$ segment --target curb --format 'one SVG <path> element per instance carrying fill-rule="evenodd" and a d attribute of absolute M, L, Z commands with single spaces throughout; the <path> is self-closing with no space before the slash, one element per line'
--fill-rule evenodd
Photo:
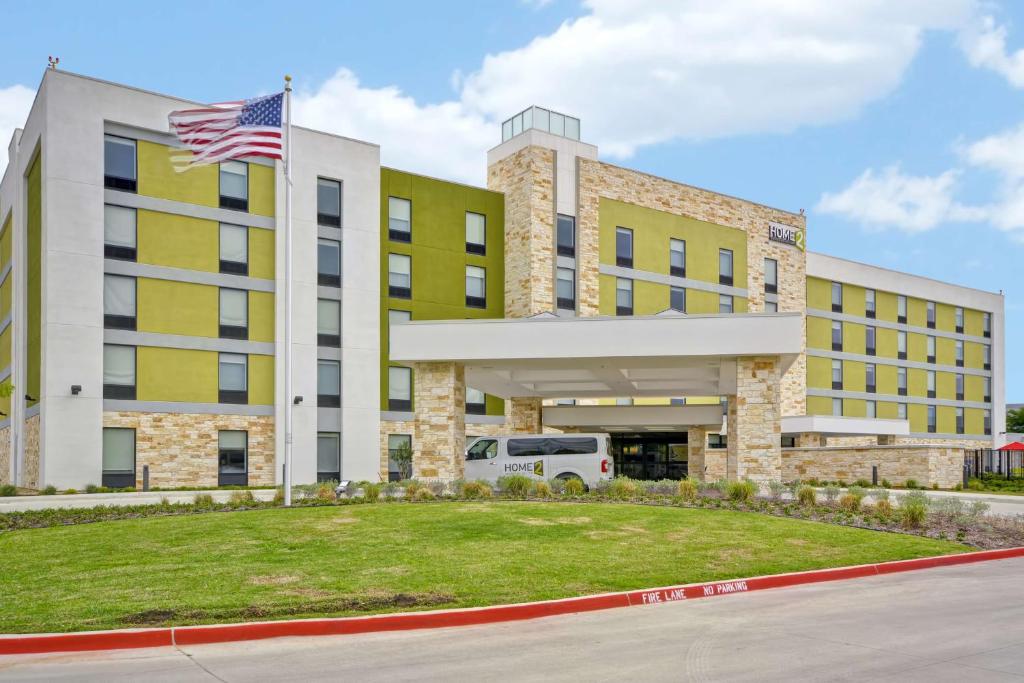
<path fill-rule="evenodd" d="M 742 579 L 681 585 L 518 604 L 369 616 L 144 629 L 55 634 L 0 635 L 0 655 L 33 654 L 196 645 L 295 636 L 339 635 L 476 625 L 633 606 L 658 604 L 800 585 L 891 574 L 924 569 L 1020 557 L 1024 557 L 1024 547 L 1019 547 L 827 569 L 771 575 Z"/>

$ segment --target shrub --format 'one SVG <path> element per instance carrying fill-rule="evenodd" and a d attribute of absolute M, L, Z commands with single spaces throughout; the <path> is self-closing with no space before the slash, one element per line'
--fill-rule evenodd
<path fill-rule="evenodd" d="M 830 484 L 824 487 L 823 492 L 827 503 L 831 504 L 835 503 L 840 494 L 840 487 Z"/>
<path fill-rule="evenodd" d="M 78 491 L 77 490 L 73 488 L 69 488 L 64 491 L 64 495 L 74 495 L 78 493 Z"/>
<path fill-rule="evenodd" d="M 100 487 L 94 484 L 88 484 L 85 488 L 85 494 L 94 494 L 99 492 Z"/>
<path fill-rule="evenodd" d="M 527 496 L 533 483 L 531 479 L 523 475 L 511 475 L 499 477 L 497 481 L 497 487 L 504 495 L 517 498 L 523 498 Z"/>
<path fill-rule="evenodd" d="M 787 490 L 788 487 L 780 481 L 773 481 L 768 482 L 769 491 L 772 499 L 776 501 L 780 500 L 782 496 Z"/>
<path fill-rule="evenodd" d="M 255 499 L 251 491 L 247 490 L 236 490 L 231 493 L 229 500 L 230 503 L 234 505 L 241 505 L 255 502 Z"/>
<path fill-rule="evenodd" d="M 398 497 L 398 491 L 406 491 L 400 482 L 389 481 L 381 485 L 381 495 L 387 499 L 394 499 Z"/>
<path fill-rule="evenodd" d="M 584 485 L 583 481 L 574 477 L 572 478 L 564 479 L 563 490 L 563 494 L 565 495 L 574 497 L 583 495 L 584 491 Z"/>
<path fill-rule="evenodd" d="M 282 486 L 276 489 L 273 501 L 274 505 L 283 505 L 284 501 L 284 491 Z M 168 500 L 166 498 L 162 498 L 162 504 L 164 500 Z"/>
<path fill-rule="evenodd" d="M 534 496 L 542 498 L 547 498 L 551 497 L 552 493 L 551 487 L 549 483 L 544 481 L 538 481 L 534 482 L 533 481 L 532 492 Z"/>
<path fill-rule="evenodd" d="M 883 478 L 882 480 L 881 478 L 880 484 L 882 487 L 887 489 L 892 488 L 892 483 L 888 480 Z"/>
<path fill-rule="evenodd" d="M 407 479 L 398 483 L 399 487 L 404 489 L 405 496 L 410 499 L 415 495 L 417 491 L 423 488 L 424 484 L 418 480 L 414 479 Z"/>
<path fill-rule="evenodd" d="M 862 500 L 867 495 L 868 491 L 863 487 L 856 485 L 851 485 L 847 490 L 847 494 L 857 497 Z"/>
<path fill-rule="evenodd" d="M 326 481 L 318 483 L 315 493 L 315 498 L 320 500 L 331 501 L 338 499 L 335 490 L 339 482 L 333 481 Z"/>
<path fill-rule="evenodd" d="M 658 496 L 671 496 L 676 494 L 678 490 L 678 481 L 665 479 L 655 481 L 650 481 L 636 482 L 643 492 L 649 495 Z"/>
<path fill-rule="evenodd" d="M 936 513 L 951 519 L 957 520 L 964 516 L 964 502 L 958 498 L 951 497 L 947 498 L 935 498 L 928 501 L 929 507 Z"/>
<path fill-rule="evenodd" d="M 492 497 L 492 489 L 487 483 L 480 481 L 470 481 L 464 483 L 462 487 L 462 497 L 469 499 L 483 499 Z"/>
<path fill-rule="evenodd" d="M 891 503 L 887 498 L 882 499 L 878 499 L 875 505 L 875 511 L 880 517 L 887 518 L 891 517 L 893 513 L 893 508 Z"/>
<path fill-rule="evenodd" d="M 677 491 L 680 498 L 687 502 L 694 502 L 698 496 L 698 487 L 690 479 L 683 479 L 678 482 L 678 489 Z"/>
<path fill-rule="evenodd" d="M 435 494 L 427 487 L 421 487 L 416 490 L 412 497 L 413 500 L 419 502 L 436 500 Z"/>
<path fill-rule="evenodd" d="M 10 484 L 0 486 L 0 497 L 12 497 L 17 495 L 17 489 L 15 485 Z"/>
<path fill-rule="evenodd" d="M 928 503 L 928 499 L 925 494 L 918 492 L 912 492 L 903 496 L 900 500 L 899 514 L 901 523 L 907 528 L 916 528 L 921 526 L 926 518 Z"/>
<path fill-rule="evenodd" d="M 860 510 L 862 498 L 850 493 L 841 495 L 838 502 L 841 509 L 849 513 L 854 513 Z"/>
<path fill-rule="evenodd" d="M 425 484 L 426 488 L 437 497 L 441 496 L 445 493 L 446 487 L 445 482 L 438 480 L 433 480 L 435 481 L 430 481 Z"/>
<path fill-rule="evenodd" d="M 56 487 L 52 485 L 48 485 L 41 491 L 41 495 L 56 495 L 57 491 Z"/>
<path fill-rule="evenodd" d="M 623 500 L 635 498 L 640 493 L 640 488 L 637 482 L 627 477 L 617 477 L 612 480 L 609 486 L 606 494 L 613 498 Z"/>
<path fill-rule="evenodd" d="M 865 488 L 869 488 L 873 486 L 869 480 L 861 478 L 855 481 L 853 485 L 858 487 Z"/>
<path fill-rule="evenodd" d="M 809 507 L 815 505 L 817 501 L 817 496 L 814 487 L 807 485 L 801 485 L 797 491 L 796 495 L 796 499 L 800 505 Z"/>
<path fill-rule="evenodd" d="M 363 497 L 366 502 L 374 503 L 378 501 L 381 493 L 381 485 L 369 482 L 362 482 Z"/>
<path fill-rule="evenodd" d="M 912 490 L 919 488 L 918 482 L 914 479 L 907 479 L 904 484 L 904 488 Z"/>
<path fill-rule="evenodd" d="M 813 487 L 817 487 L 822 485 L 822 482 L 820 481 L 816 478 L 811 478 L 805 481 L 806 484 Z"/>
<path fill-rule="evenodd" d="M 872 491 L 872 497 L 877 501 L 888 501 L 890 497 L 890 492 L 884 488 L 882 489 L 876 489 Z"/>
<path fill-rule="evenodd" d="M 198 507 L 211 507 L 214 505 L 214 501 L 212 495 L 208 494 L 198 494 L 193 498 L 193 503 Z"/>
<path fill-rule="evenodd" d="M 565 489 L 565 480 L 563 479 L 554 478 L 549 480 L 547 482 L 552 494 L 559 495 L 563 494 Z"/>
<path fill-rule="evenodd" d="M 746 503 L 754 499 L 758 491 L 758 487 L 756 483 L 749 480 L 729 482 L 726 491 L 726 495 L 730 501 Z"/>
<path fill-rule="evenodd" d="M 983 515 L 990 509 L 990 505 L 983 501 L 978 500 L 972 502 L 968 511 L 968 516 L 974 519 Z"/>

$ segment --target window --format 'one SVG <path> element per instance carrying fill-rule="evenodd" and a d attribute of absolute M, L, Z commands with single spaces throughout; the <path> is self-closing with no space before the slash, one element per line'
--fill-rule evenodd
<path fill-rule="evenodd" d="M 962 307 L 955 307 L 955 331 L 958 333 L 963 333 L 964 329 L 964 311 Z"/>
<path fill-rule="evenodd" d="M 907 403 L 897 403 L 897 418 L 903 420 L 907 419 Z"/>
<path fill-rule="evenodd" d="M 341 227 L 341 182 L 322 178 L 317 178 L 317 212 L 318 224 L 333 227 Z"/>
<path fill-rule="evenodd" d="M 926 337 L 927 351 L 927 363 L 936 363 L 936 338 L 930 335 Z"/>
<path fill-rule="evenodd" d="M 685 313 L 686 309 L 686 288 L 672 286 L 670 289 L 670 307 L 672 310 Z"/>
<path fill-rule="evenodd" d="M 335 408 L 340 406 L 340 362 L 333 360 L 319 359 L 317 363 L 317 406 Z"/>
<path fill-rule="evenodd" d="M 866 400 L 866 418 L 877 418 L 877 405 L 876 401 L 872 400 Z"/>
<path fill-rule="evenodd" d="M 557 228 L 556 232 L 557 250 L 558 255 L 571 257 L 575 257 L 575 217 L 559 214 L 557 217 Z"/>
<path fill-rule="evenodd" d="M 471 266 L 467 265 L 465 269 L 465 302 L 467 307 L 480 308 L 486 308 L 486 272 L 484 268 L 476 266 Z"/>
<path fill-rule="evenodd" d="M 869 393 L 876 393 L 876 365 L 873 363 L 869 363 L 865 365 L 865 377 L 866 391 Z"/>
<path fill-rule="evenodd" d="M 628 316 L 633 314 L 633 280 L 622 278 L 617 278 L 616 283 L 616 315 L 623 316 Z"/>
<path fill-rule="evenodd" d="M 471 212 L 466 212 L 466 249 L 467 253 L 482 255 L 486 253 L 486 217 L 482 214 Z"/>
<path fill-rule="evenodd" d="M 248 339 L 248 292 L 244 290 L 221 288 L 220 295 L 219 336 L 223 338 L 238 339 Z"/>
<path fill-rule="evenodd" d="M 955 386 L 956 400 L 960 401 L 964 400 L 964 389 L 965 379 L 963 374 L 957 374 L 955 380 Z"/>
<path fill-rule="evenodd" d="M 132 277 L 104 274 L 104 324 L 105 328 L 136 330 L 136 279 Z"/>
<path fill-rule="evenodd" d="M 765 293 L 777 293 L 778 289 L 778 264 L 777 260 L 769 258 L 764 258 Z"/>
<path fill-rule="evenodd" d="M 561 399 L 556 399 L 555 404 L 558 405 L 576 405 L 576 399 L 571 399 L 559 398 Z"/>
<path fill-rule="evenodd" d="M 575 271 L 572 269 L 560 267 L 556 269 L 556 288 L 557 308 L 565 310 L 575 310 Z"/>
<path fill-rule="evenodd" d="M 248 403 L 247 380 L 247 355 L 222 353 L 219 356 L 219 403 L 244 404 Z"/>
<path fill-rule="evenodd" d="M 248 486 L 247 469 L 247 431 L 223 430 L 218 432 L 219 449 L 218 466 L 218 486 Z"/>
<path fill-rule="evenodd" d="M 248 275 L 248 227 L 226 224 L 220 224 L 219 269 L 221 273 Z"/>
<path fill-rule="evenodd" d="M 897 295 L 897 321 L 900 323 L 907 323 L 907 298 L 903 295 Z"/>
<path fill-rule="evenodd" d="M 592 437 L 551 436 L 546 438 L 510 438 L 507 443 L 507 452 L 509 457 L 529 457 L 559 455 L 577 455 L 598 453 L 598 440 Z"/>
<path fill-rule="evenodd" d="M 129 346 L 105 344 L 103 348 L 103 398 L 136 400 L 136 350 L 134 346 Z"/>
<path fill-rule="evenodd" d="M 936 410 L 936 405 L 927 405 L 927 429 L 928 433 L 936 433 L 937 429 Z"/>
<path fill-rule="evenodd" d="M 991 314 L 987 312 L 982 313 L 983 319 L 983 336 L 987 338 L 991 337 Z"/>
<path fill-rule="evenodd" d="M 904 360 L 907 358 L 907 333 L 903 331 L 897 331 L 897 342 L 898 358 Z"/>
<path fill-rule="evenodd" d="M 907 368 L 903 367 L 897 367 L 897 384 L 898 394 L 901 396 L 907 396 Z"/>
<path fill-rule="evenodd" d="M 248 164 L 240 161 L 225 161 L 220 163 L 220 207 L 230 209 L 242 211 L 248 211 Z"/>
<path fill-rule="evenodd" d="M 130 428 L 103 428 L 102 455 L 102 486 L 114 488 L 134 487 L 136 483 L 135 476 L 135 463 L 136 459 L 135 444 L 135 430 Z"/>
<path fill-rule="evenodd" d="M 983 368 L 986 370 L 991 370 L 991 345 L 983 345 Z"/>
<path fill-rule="evenodd" d="M 137 217 L 135 209 L 112 205 L 104 205 L 104 257 L 131 261 L 135 261 L 137 257 L 137 232 L 136 223 Z"/>
<path fill-rule="evenodd" d="M 992 429 L 991 414 L 991 410 L 984 410 L 983 424 L 984 434 L 987 435 L 991 435 Z"/>
<path fill-rule="evenodd" d="M 832 333 L 831 337 L 832 345 L 832 350 L 837 351 L 842 351 L 843 347 L 843 324 L 839 321 L 832 321 Z"/>
<path fill-rule="evenodd" d="M 319 346 L 334 347 L 340 347 L 340 302 L 336 300 L 318 299 L 317 306 L 317 337 Z"/>
<path fill-rule="evenodd" d="M 734 305 L 733 296 L 725 294 L 719 294 L 719 313 L 731 314 L 734 310 Z"/>
<path fill-rule="evenodd" d="M 402 480 L 412 478 L 411 463 L 399 463 L 400 458 L 396 457 L 404 450 L 411 452 L 412 446 L 412 439 L 411 435 L 405 434 L 388 434 L 388 475 L 389 481 L 400 481 Z"/>
<path fill-rule="evenodd" d="M 318 284 L 322 286 L 340 287 L 341 281 L 341 266 L 340 255 L 341 245 L 339 241 L 320 238 L 318 242 Z"/>
<path fill-rule="evenodd" d="M 633 230 L 617 226 L 616 231 L 616 262 L 617 266 L 633 268 Z"/>
<path fill-rule="evenodd" d="M 957 367 L 964 367 L 964 342 L 961 340 L 955 340 L 955 363 Z"/>
<path fill-rule="evenodd" d="M 484 392 L 473 388 L 466 387 L 466 414 L 482 415 L 486 414 L 486 400 Z"/>
<path fill-rule="evenodd" d="M 631 406 L 635 404 L 632 398 L 616 398 L 616 405 L 621 406 Z"/>
<path fill-rule="evenodd" d="M 956 434 L 965 434 L 964 413 L 964 409 L 960 407 L 955 408 Z"/>
<path fill-rule="evenodd" d="M 104 185 L 108 188 L 133 192 L 137 191 L 137 183 L 136 144 L 135 140 L 109 135 L 104 135 Z"/>
<path fill-rule="evenodd" d="M 843 400 L 840 398 L 832 398 L 832 416 L 843 416 Z"/>
<path fill-rule="evenodd" d="M 670 239 L 670 275 L 678 277 L 686 277 L 686 244 L 684 240 L 676 239 Z"/>
<path fill-rule="evenodd" d="M 338 433 L 318 432 L 317 437 L 317 482 L 340 481 L 341 477 L 340 442 L 340 437 Z"/>
<path fill-rule="evenodd" d="M 389 254 L 389 272 L 388 276 L 389 290 L 389 296 L 397 298 L 403 298 L 407 299 L 411 298 L 411 257 L 407 255 L 397 254 Z"/>
<path fill-rule="evenodd" d="M 411 389 L 411 369 L 407 367 L 391 366 L 388 370 L 388 409 L 392 411 L 408 411 L 412 410 Z"/>
<path fill-rule="evenodd" d="M 929 301 L 926 304 L 926 323 L 928 328 L 934 329 L 936 326 L 936 306 L 935 302 Z"/>
<path fill-rule="evenodd" d="M 843 308 L 843 293 L 842 284 L 837 282 L 831 282 L 831 310 L 834 312 L 842 312 Z"/>
<path fill-rule="evenodd" d="M 831 362 L 831 384 L 833 390 L 841 390 L 843 387 L 843 361 L 834 358 Z"/>
<path fill-rule="evenodd" d="M 792 435 L 782 435 L 780 441 L 780 446 L 783 448 L 792 448 L 796 447 L 796 437 Z"/>
<path fill-rule="evenodd" d="M 712 433 L 708 435 L 707 448 L 712 449 L 722 449 L 727 448 L 727 435 Z"/>
<path fill-rule="evenodd" d="M 389 326 L 392 325 L 407 322 L 411 320 L 411 312 L 403 310 L 388 310 L 388 316 Z M 390 328 L 388 331 L 388 338 L 390 335 Z"/>
<path fill-rule="evenodd" d="M 765 312 L 778 312 L 778 303 L 773 301 L 765 301 L 764 308 Z"/>
<path fill-rule="evenodd" d="M 388 203 L 389 239 L 393 241 L 407 242 L 411 242 L 411 203 L 408 199 L 404 199 L 395 197 L 389 197 Z"/>
<path fill-rule="evenodd" d="M 927 396 L 930 398 L 936 398 L 936 372 L 931 370 L 927 371 Z"/>
<path fill-rule="evenodd" d="M 685 396 L 681 398 L 670 398 L 670 406 L 686 406 L 686 401 Z"/>
<path fill-rule="evenodd" d="M 983 377 L 983 401 L 987 403 L 991 401 L 991 378 L 987 377 Z"/>
<path fill-rule="evenodd" d="M 865 307 L 866 317 L 871 318 L 876 318 L 876 292 L 872 289 L 865 289 Z"/>
<path fill-rule="evenodd" d="M 865 326 L 865 349 L 867 355 L 876 355 L 876 328 L 873 326 Z"/>
<path fill-rule="evenodd" d="M 719 283 L 725 285 L 733 286 L 733 254 L 732 250 L 726 249 L 719 249 Z"/>

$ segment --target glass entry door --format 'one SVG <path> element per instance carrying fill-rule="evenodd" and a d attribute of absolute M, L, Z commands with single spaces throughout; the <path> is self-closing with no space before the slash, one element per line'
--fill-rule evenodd
<path fill-rule="evenodd" d="M 612 447 L 616 474 L 636 479 L 650 480 L 671 479 L 681 479 L 687 476 L 688 455 L 687 432 L 652 433 L 646 434 L 612 434 Z"/>

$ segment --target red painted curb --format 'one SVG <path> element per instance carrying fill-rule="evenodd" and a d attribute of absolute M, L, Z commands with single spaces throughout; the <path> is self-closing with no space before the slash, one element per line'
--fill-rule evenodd
<path fill-rule="evenodd" d="M 296 636 L 336 635 L 477 625 L 632 606 L 656 604 L 822 582 L 833 581 L 1024 556 L 1024 547 L 958 554 L 704 583 L 682 585 L 529 603 L 474 608 L 355 617 L 300 620 L 81 633 L 0 636 L 0 655 L 30 654 L 206 644 Z"/>

